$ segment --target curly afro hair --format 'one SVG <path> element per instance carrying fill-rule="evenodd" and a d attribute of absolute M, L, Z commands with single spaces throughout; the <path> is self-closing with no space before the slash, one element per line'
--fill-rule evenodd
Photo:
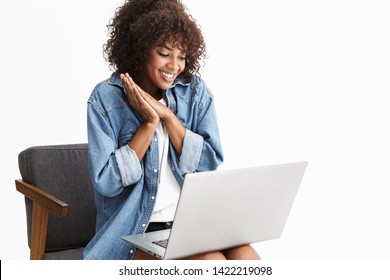
<path fill-rule="evenodd" d="M 112 69 L 117 70 L 122 73 L 128 73 L 137 81 L 140 73 L 145 66 L 149 58 L 151 49 L 157 46 L 161 46 L 170 41 L 183 47 L 186 52 L 186 67 L 180 75 L 186 81 L 190 81 L 192 76 L 199 73 L 200 67 L 200 62 L 206 57 L 206 46 L 200 29 L 194 20 L 180 0 L 127 0 L 121 7 L 117 8 L 114 16 L 107 27 L 109 38 L 103 49 L 106 59 Z"/>

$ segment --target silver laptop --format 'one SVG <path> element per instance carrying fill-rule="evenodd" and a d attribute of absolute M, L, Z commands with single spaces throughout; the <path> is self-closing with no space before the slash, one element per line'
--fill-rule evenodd
<path fill-rule="evenodd" d="M 123 237 L 123 239 L 133 244 L 137 247 L 161 259 L 177 259 L 201 253 L 224 249 L 278 238 L 281 236 L 308 162 L 297 162 L 284 164 L 227 170 L 223 170 L 186 174 L 172 228 L 170 229 Z M 166 246 L 158 245 L 167 239 Z"/>

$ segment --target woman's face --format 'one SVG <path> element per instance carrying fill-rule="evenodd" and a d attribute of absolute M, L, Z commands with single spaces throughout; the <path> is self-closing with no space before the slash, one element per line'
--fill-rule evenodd
<path fill-rule="evenodd" d="M 152 48 L 150 56 L 145 68 L 143 75 L 141 75 L 140 84 L 141 88 L 142 88 L 153 96 L 157 96 L 163 90 L 167 90 L 172 84 L 179 74 L 184 70 L 185 66 L 186 54 L 184 50 L 181 46 L 174 45 L 173 42 L 168 42 L 163 45 Z"/>

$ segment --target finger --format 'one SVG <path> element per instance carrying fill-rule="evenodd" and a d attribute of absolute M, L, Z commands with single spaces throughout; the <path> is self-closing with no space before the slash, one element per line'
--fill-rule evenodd
<path fill-rule="evenodd" d="M 150 96 L 147 92 L 145 92 L 142 88 L 138 86 L 135 82 L 130 76 L 127 72 L 124 76 L 126 80 L 127 83 L 131 86 L 134 91 L 136 91 L 143 96 L 147 95 Z"/>
<path fill-rule="evenodd" d="M 137 94 L 137 90 L 134 82 L 128 74 L 123 75 L 122 73 L 121 79 L 122 77 L 122 81 L 126 90 L 126 93 L 129 95 L 127 96 L 133 97 Z"/>
<path fill-rule="evenodd" d="M 152 98 L 151 96 L 135 83 L 133 79 L 127 74 L 126 74 L 125 78 L 126 76 L 127 81 L 132 89 L 134 96 L 141 102 L 146 102 L 149 97 Z"/>
<path fill-rule="evenodd" d="M 134 81 L 127 72 L 124 76 L 126 80 L 131 87 L 135 88 L 137 85 Z"/>
<path fill-rule="evenodd" d="M 142 89 L 134 83 L 134 81 L 130 78 L 131 80 L 128 82 L 132 83 L 131 88 L 131 96 L 136 104 L 137 107 L 141 110 L 154 110 L 152 106 L 149 103 L 143 96 L 142 93 Z"/>
<path fill-rule="evenodd" d="M 152 96 L 143 90 L 141 89 L 143 88 L 137 87 L 137 89 L 140 95 L 146 100 L 150 101 L 151 99 L 155 100 Z"/>
<path fill-rule="evenodd" d="M 128 79 L 124 74 L 122 77 L 122 81 L 125 88 L 125 92 L 127 96 L 127 99 L 129 103 L 135 110 L 139 112 L 141 111 L 142 103 L 140 103 L 139 95 L 135 88 L 131 85 L 129 80 Z"/>
<path fill-rule="evenodd" d="M 124 78 L 126 86 L 127 90 L 128 88 L 130 98 L 137 101 L 139 103 L 145 102 L 144 101 L 140 92 L 140 88 L 138 86 L 131 77 L 127 74 L 126 74 Z"/>
<path fill-rule="evenodd" d="M 123 79 L 128 87 L 130 92 L 129 91 L 128 97 L 129 95 L 132 100 L 131 104 L 132 103 L 135 108 L 138 112 L 154 112 L 157 110 L 158 106 L 160 103 L 155 100 L 151 95 L 146 92 L 140 87 L 135 83 L 128 73 L 127 73 L 123 75 Z"/>
<path fill-rule="evenodd" d="M 120 77 L 123 84 L 125 93 L 128 94 L 131 90 L 131 88 L 126 76 L 124 74 L 120 74 Z"/>

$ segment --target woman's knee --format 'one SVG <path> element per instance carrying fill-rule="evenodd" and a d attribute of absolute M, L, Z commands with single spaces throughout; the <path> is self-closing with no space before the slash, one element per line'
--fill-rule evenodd
<path fill-rule="evenodd" d="M 204 253 L 192 256 L 184 258 L 182 259 L 185 260 L 226 260 L 225 256 L 219 251 L 214 251 L 216 252 L 212 252 Z"/>
<path fill-rule="evenodd" d="M 141 250 L 137 250 L 134 256 L 133 260 L 158 260 L 158 259 L 150 254 L 145 252 Z"/>
<path fill-rule="evenodd" d="M 244 245 L 242 246 L 236 247 L 229 249 L 223 250 L 222 252 L 227 260 L 259 260 L 261 259 L 259 255 L 254 249 L 251 245 Z"/>

